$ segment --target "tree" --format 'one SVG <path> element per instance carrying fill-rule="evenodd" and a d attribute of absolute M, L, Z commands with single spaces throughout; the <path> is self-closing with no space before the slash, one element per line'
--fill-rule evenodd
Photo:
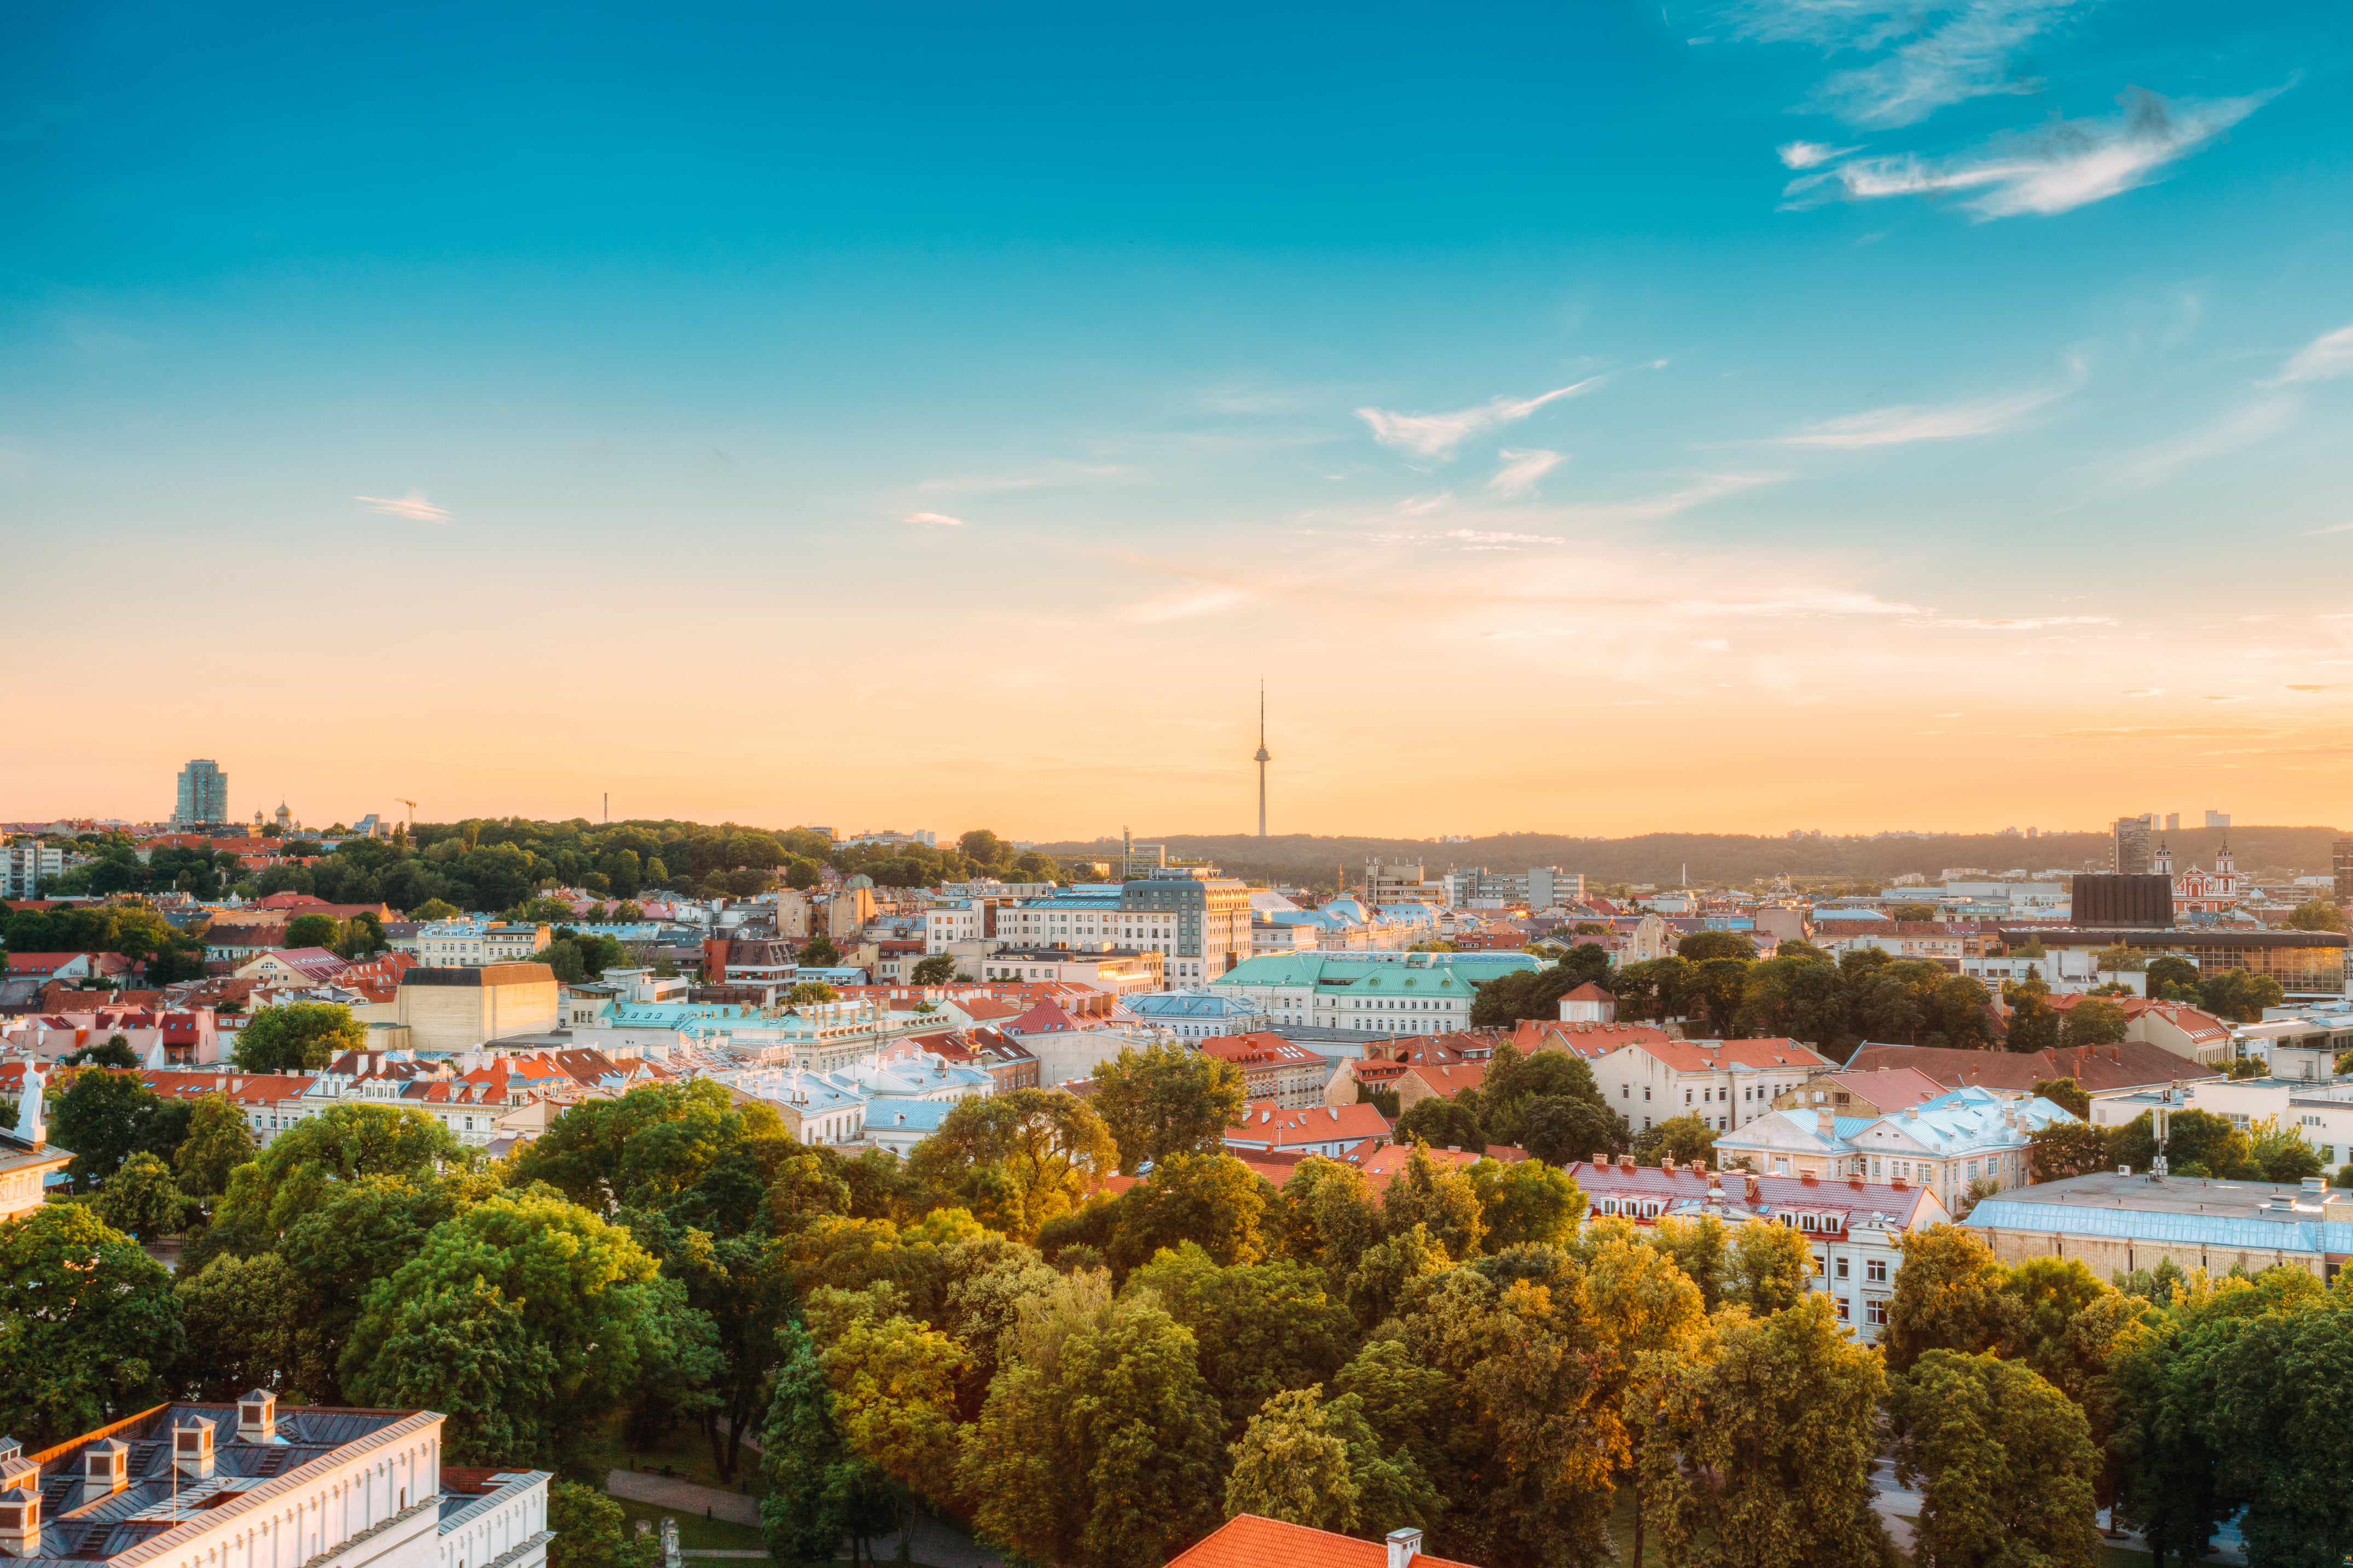
<path fill-rule="evenodd" d="M 1505 1163 L 1484 1158 L 1471 1166 L 1469 1175 L 1479 1202 L 1484 1250 L 1492 1254 L 1514 1247 L 1561 1245 L 1574 1236 L 1590 1206 L 1581 1188 L 1565 1172 L 1538 1158 Z"/>
<path fill-rule="evenodd" d="M 2199 984 L 2200 1000 L 2204 1010 L 2228 1021 L 2250 1023 L 2260 1022 L 2265 1009 L 2282 1005 L 2285 994 L 2277 981 L 2266 975 L 2258 975 L 2241 968 L 2234 968 Z"/>
<path fill-rule="evenodd" d="M 1735 1029 L 1745 1037 L 1788 1037 L 1817 1047 L 1837 1046 L 1847 1035 L 1845 997 L 1839 970 L 1824 952 L 1803 942 L 1783 942 L 1773 958 L 1749 966 Z"/>
<path fill-rule="evenodd" d="M 846 1443 L 898 1484 L 933 1498 L 953 1497 L 958 1443 L 955 1404 L 958 1374 L 969 1359 L 968 1352 L 949 1336 L 901 1312 L 849 1310 L 821 1356 L 834 1391 L 834 1417 Z M 871 1295 L 860 1305 L 871 1308 L 877 1301 Z"/>
<path fill-rule="evenodd" d="M 2150 960 L 2145 974 L 2147 995 L 2162 996 L 2173 988 L 2178 988 L 2193 999 L 2200 981 L 2200 973 L 2195 961 L 2180 956 L 2168 954 Z"/>
<path fill-rule="evenodd" d="M 2203 1366 L 2204 1419 L 2223 1502 L 2245 1506 L 2241 1526 L 2251 1564 L 2339 1564 L 2353 1550 L 2353 1439 L 2343 1429 L 2342 1413 L 2353 1384 L 2353 1313 L 2334 1302 L 2243 1317 L 2232 1335 L 2207 1335 L 2213 1348 Z"/>
<path fill-rule="evenodd" d="M 1238 1159 L 1222 1153 L 1179 1152 L 1169 1155 L 1148 1180 L 1122 1195 L 1114 1206 L 1115 1227 L 1110 1249 L 1111 1262 L 1122 1274 L 1146 1262 L 1163 1249 L 1195 1245 L 1219 1265 L 1255 1263 L 1265 1254 L 1260 1227 L 1271 1194 L 1267 1184 Z"/>
<path fill-rule="evenodd" d="M 2251 1126 L 2247 1162 L 2266 1181 L 2284 1184 L 2295 1184 L 2307 1177 L 2322 1174 L 2324 1167 L 2318 1152 L 2306 1141 L 2300 1126 L 2281 1124 L 2277 1118 L 2267 1118 Z"/>
<path fill-rule="evenodd" d="M 154 1124 L 165 1107 L 163 1100 L 133 1073 L 115 1069 L 89 1068 L 78 1070 L 71 1084 L 55 1100 L 47 1117 L 51 1135 L 59 1148 L 74 1150 L 76 1157 L 67 1168 L 77 1191 L 88 1192 L 110 1180 L 131 1155 L 149 1146 Z"/>
<path fill-rule="evenodd" d="M 549 1486 L 545 1523 L 554 1535 L 546 1549 L 549 1568 L 652 1568 L 659 1553 L 643 1548 L 628 1538 L 626 1516 L 619 1505 L 601 1490 L 575 1482 L 557 1479 Z"/>
<path fill-rule="evenodd" d="M 183 1354 L 183 1331 L 174 1307 L 170 1275 L 129 1237 L 107 1226 L 83 1205 L 47 1205 L 0 1226 L 0 1426 L 37 1449 L 122 1418 L 165 1397 L 164 1378 Z"/>
<path fill-rule="evenodd" d="M 299 1390 L 309 1399 L 317 1394 L 299 1381 L 297 1348 L 308 1290 L 284 1258 L 270 1251 L 248 1257 L 227 1254 L 214 1257 L 196 1274 L 182 1274 L 173 1285 L 176 1309 L 190 1342 L 203 1347 L 202 1355 L 189 1359 L 187 1383 L 191 1396 L 216 1402 L 233 1401 L 253 1387 Z"/>
<path fill-rule="evenodd" d="M 655 1262 L 627 1232 L 543 1189 L 528 1189 L 472 1205 L 436 1227 L 417 1255 L 372 1289 L 340 1363 L 344 1387 L 362 1401 L 383 1405 L 430 1404 L 451 1415 L 451 1446 L 495 1463 L 522 1462 L 586 1433 L 614 1403 L 665 1384 L 691 1392 L 717 1372 L 708 1321 L 685 1304 L 681 1285 L 660 1278 Z"/>
<path fill-rule="evenodd" d="M 243 1237 L 254 1248 L 273 1245 L 297 1220 L 328 1204 L 343 1186 L 371 1175 L 401 1177 L 423 1185 L 444 1165 L 464 1166 L 467 1153 L 440 1121 L 413 1108 L 348 1101 L 336 1104 L 280 1133 L 254 1160 L 233 1169 L 227 1194 L 216 1207 L 214 1229 Z"/>
<path fill-rule="evenodd" d="M 2009 1342 L 2018 1331 L 2021 1307 L 2007 1289 L 2008 1272 L 1977 1235 L 1956 1226 L 1938 1225 L 1905 1237 L 1881 1346 L 1892 1372 L 1907 1372 L 1931 1350 L 1942 1349 L 1971 1353 L 1989 1351 Z"/>
<path fill-rule="evenodd" d="M 1641 1463 L 1649 1497 L 1645 1512 L 1669 1562 L 1714 1568 L 1752 1564 L 1812 1568 L 1881 1568 L 1892 1550 L 1872 1505 L 1870 1468 L 1877 1448 L 1876 1411 L 1886 1380 L 1876 1353 L 1845 1338 L 1826 1295 L 1816 1293 L 1786 1310 L 1761 1319 L 1723 1318 L 1699 1356 L 1662 1374 Z"/>
<path fill-rule="evenodd" d="M 1097 1276 L 1086 1276 L 1025 1307 L 979 1421 L 965 1431 L 961 1478 L 968 1495 L 980 1499 L 977 1521 L 982 1529 L 1034 1561 L 1085 1562 L 1107 1568 L 1155 1568 L 1215 1523 L 1221 1414 L 1199 1371 L 1195 1339 L 1147 1294 L 1110 1301 Z"/>
<path fill-rule="evenodd" d="M 1487 1146 L 1486 1136 L 1477 1115 L 1457 1100 L 1432 1095 L 1406 1109 L 1397 1124 L 1392 1142 L 1403 1147 L 1419 1142 L 1427 1146 L 1467 1151 L 1483 1156 Z"/>
<path fill-rule="evenodd" d="M 2165 1151 L 2169 1168 L 2175 1174 L 2235 1177 L 2253 1171 L 2248 1139 L 2226 1116 L 2194 1110 L 2177 1112 L 2168 1119 Z"/>
<path fill-rule="evenodd" d="M 2026 982 L 2011 989 L 2008 997 L 2011 1010 L 2007 1025 L 2005 1045 L 2010 1051 L 2020 1054 L 2035 1054 L 2058 1047 L 2061 1040 L 2062 1018 L 2059 1010 L 2050 1002 L 2048 989 L 2039 982 Z"/>
<path fill-rule="evenodd" d="M 216 1197 L 227 1191 L 232 1170 L 254 1158 L 259 1147 L 241 1111 L 221 1093 L 208 1093 L 192 1104 L 189 1129 L 171 1156 L 178 1186 L 184 1193 L 201 1198 Z"/>
<path fill-rule="evenodd" d="M 1366 1249 L 1379 1240 L 1381 1212 L 1371 1198 L 1362 1172 L 1356 1167 L 1318 1156 L 1303 1160 L 1279 1192 L 1281 1247 L 1283 1255 L 1322 1269 L 1330 1289 L 1338 1293 L 1356 1271 Z"/>
<path fill-rule="evenodd" d="M 2079 1121 L 2055 1121 L 2036 1130 L 2030 1137 L 2029 1157 L 2036 1182 L 2049 1182 L 2088 1173 L 2110 1168 L 2109 1140 L 2101 1130 Z"/>
<path fill-rule="evenodd" d="M 1922 1491 L 1922 1508 L 1915 1533 L 1915 1557 L 1921 1562 L 1962 1568 L 2030 1563 L 2058 1568 L 2094 1568 L 2102 1557 L 2094 1516 L 2094 1478 L 2100 1465 L 2083 1411 L 2032 1370 L 1992 1356 L 1939 1349 L 1927 1352 L 1909 1373 L 1894 1381 L 1891 1403 L 1896 1430 L 1895 1473 L 1899 1484 Z"/>
<path fill-rule="evenodd" d="M 1222 1268 L 1198 1246 L 1188 1240 L 1132 1273 L 1126 1289 L 1132 1295 L 1150 1290 L 1174 1320 L 1194 1334 L 1203 1377 L 1220 1405 L 1225 1438 L 1239 1437 L 1250 1417 L 1280 1393 L 1328 1382 L 1347 1361 L 1355 1329 L 1353 1315 L 1328 1291 L 1321 1271 L 1287 1258 Z"/>
<path fill-rule="evenodd" d="M 1221 1148 L 1226 1131 L 1242 1117 L 1248 1091 L 1242 1072 L 1234 1064 L 1172 1042 L 1155 1041 L 1140 1047 L 1129 1046 L 1096 1068 L 1092 1103 L 1117 1147 L 1119 1170 L 1126 1174 L 1178 1152 L 1213 1152 Z"/>
<path fill-rule="evenodd" d="M 127 1037 L 118 1033 L 110 1036 L 105 1041 L 66 1055 L 58 1058 L 60 1066 L 80 1066 L 87 1065 L 122 1069 L 138 1069 L 142 1064 L 130 1046 Z"/>
<path fill-rule="evenodd" d="M 1117 1169 L 1118 1152 L 1100 1115 L 1085 1101 L 1060 1091 L 1018 1089 L 987 1098 L 963 1100 L 944 1120 L 940 1130 L 917 1146 L 910 1161 L 915 1177 L 936 1191 L 960 1194 L 983 1223 L 1019 1240 L 1032 1239 L 1046 1220 L 1076 1208 L 1094 1179 Z"/>
<path fill-rule="evenodd" d="M 1736 1034 L 1738 1014 L 1746 997 L 1748 974 L 1754 961 L 1746 958 L 1716 957 L 1693 964 L 1686 1005 L 1704 1014 L 1711 1035 L 1721 1039 Z"/>
<path fill-rule="evenodd" d="M 1739 1226 L 1733 1234 L 1728 1296 L 1760 1317 L 1792 1307 L 1807 1294 L 1815 1271 L 1810 1246 L 1802 1233 L 1780 1225 L 1751 1223 Z"/>
<path fill-rule="evenodd" d="M 1273 1395 L 1250 1421 L 1242 1438 L 1232 1446 L 1232 1468 L 1225 1489 L 1225 1512 L 1229 1518 L 1246 1513 L 1334 1532 L 1352 1532 L 1358 1525 L 1357 1491 L 1345 1439 L 1328 1429 L 1316 1387 L 1285 1391 Z"/>
<path fill-rule="evenodd" d="M 1677 945 L 1677 955 L 1694 964 L 1725 959 L 1751 961 L 1756 957 L 1755 944 L 1745 935 L 1735 931 L 1708 930 L 1691 933 L 1681 938 Z"/>
<path fill-rule="evenodd" d="M 2319 931 L 2344 932 L 2347 928 L 2342 910 L 2333 900 L 2316 899 L 2299 904 L 2291 910 L 2285 922 L 2289 929 Z"/>
<path fill-rule="evenodd" d="M 2049 1080 L 2038 1080 L 2033 1084 L 2031 1092 L 2035 1097 L 2050 1100 L 2080 1120 L 2088 1121 L 2090 1114 L 2090 1097 L 2073 1077 Z"/>
<path fill-rule="evenodd" d="M 1392 1237 L 1419 1227 L 1456 1262 L 1466 1261 L 1477 1254 L 1485 1231 L 1478 1189 L 1466 1172 L 1433 1162 L 1427 1145 L 1417 1142 L 1404 1167 L 1392 1175 L 1382 1199 L 1383 1225 Z"/>
<path fill-rule="evenodd" d="M 295 917 L 286 927 L 285 944 L 288 949 L 329 948 L 334 945 L 340 935 L 339 923 L 334 917 L 323 914 L 308 914 Z"/>
<path fill-rule="evenodd" d="M 259 1010 L 237 1035 L 234 1055 L 237 1067 L 248 1073 L 315 1072 L 327 1067 L 339 1052 L 364 1049 L 367 1043 L 367 1030 L 343 1005 L 315 1003 L 293 1003 Z"/>
<path fill-rule="evenodd" d="M 1632 1149 L 1639 1164 L 1659 1165 L 1664 1156 L 1672 1156 L 1679 1165 L 1688 1165 L 1704 1160 L 1714 1163 L 1715 1132 L 1704 1119 L 1693 1113 L 1669 1119 L 1635 1135 Z"/>
<path fill-rule="evenodd" d="M 1932 904 L 1922 902 L 1908 902 L 1894 906 L 1889 912 L 1891 919 L 1899 921 L 1933 921 L 1938 918 L 1936 908 Z"/>
<path fill-rule="evenodd" d="M 824 968 L 838 966 L 841 962 L 840 951 L 828 934 L 820 932 L 814 935 L 801 947 L 796 956 L 797 964 L 801 967 Z"/>
<path fill-rule="evenodd" d="M 777 1334 L 781 1355 L 763 1435 L 763 1470 L 768 1489 L 761 1503 L 762 1527 L 773 1558 L 779 1562 L 829 1562 L 849 1527 L 863 1465 L 846 1448 L 834 1418 L 831 1385 L 811 1339 L 800 1323 L 787 1323 Z"/>
<path fill-rule="evenodd" d="M 2104 997 L 2083 996 L 2065 1011 L 2061 1030 L 2061 1045 L 2072 1048 L 2114 1044 L 2126 1039 L 2130 1022 L 2121 1004 Z"/>
<path fill-rule="evenodd" d="M 1660 959 L 1624 965 L 1618 971 L 1614 988 L 1619 998 L 1618 1015 L 1622 1018 L 1665 1022 L 1684 1016 L 1688 1010 L 1694 967 L 1677 954 Z M 1479 1023 L 1474 1011 L 1473 1023 Z"/>
<path fill-rule="evenodd" d="M 174 1183 L 170 1166 L 153 1153 L 142 1152 L 132 1154 L 103 1187 L 94 1206 L 100 1220 L 147 1243 L 181 1231 L 189 1205 Z"/>
<path fill-rule="evenodd" d="M 949 953 L 932 954 L 918 962 L 913 968 L 911 977 L 913 984 L 923 986 L 944 985 L 955 980 L 957 971 L 956 959 Z"/>
<path fill-rule="evenodd" d="M 1532 1155 L 1554 1166 L 1563 1166 L 1603 1153 L 1615 1154 L 1628 1150 L 1630 1142 L 1624 1118 L 1596 1100 L 1559 1097 L 1541 1097 L 1521 1101 L 1515 1131 L 1516 1143 Z"/>

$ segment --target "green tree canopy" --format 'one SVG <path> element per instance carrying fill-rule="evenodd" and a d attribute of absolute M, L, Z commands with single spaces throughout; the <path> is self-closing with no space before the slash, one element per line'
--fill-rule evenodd
<path fill-rule="evenodd" d="M 1155 1163 L 1174 1153 L 1218 1152 L 1228 1128 L 1240 1118 L 1248 1096 L 1243 1074 L 1236 1065 L 1173 1042 L 1155 1041 L 1140 1047 L 1130 1045 L 1096 1068 L 1092 1103 L 1117 1147 L 1120 1171 L 1132 1174 L 1142 1163 Z"/>
<path fill-rule="evenodd" d="M 315 1072 L 327 1067 L 338 1053 L 366 1048 L 367 1028 L 353 1017 L 346 1005 L 320 1003 L 291 1003 L 259 1010 L 237 1034 L 234 1060 L 241 1070 L 252 1073 Z"/>
<path fill-rule="evenodd" d="M 916 1177 L 937 1192 L 960 1200 L 992 1228 L 1021 1240 L 1033 1239 L 1045 1220 L 1075 1209 L 1094 1180 L 1118 1169 L 1118 1151 L 1102 1119 L 1086 1100 L 1056 1090 L 1016 1089 L 1007 1093 L 961 1101 L 944 1120 L 940 1130 L 917 1146 L 910 1161 Z"/>
<path fill-rule="evenodd" d="M 1894 1381 L 1890 1401 L 1896 1428 L 1895 1473 L 1899 1484 L 1920 1489 L 1923 1501 L 1915 1538 L 1915 1557 L 1940 1564 L 2046 1563 L 2052 1568 L 2095 1568 L 2103 1561 L 2094 1516 L 2094 1479 L 2100 1465 L 2083 1411 L 2030 1368 L 1988 1355 L 1938 1349 L 1926 1352 L 1909 1373 Z"/>
<path fill-rule="evenodd" d="M 82 1205 L 47 1205 L 0 1226 L 0 1430 L 9 1431 L 34 1450 L 124 1417 L 160 1401 L 183 1352 L 183 1331 L 174 1306 L 170 1276 L 131 1238 L 110 1227 Z"/>

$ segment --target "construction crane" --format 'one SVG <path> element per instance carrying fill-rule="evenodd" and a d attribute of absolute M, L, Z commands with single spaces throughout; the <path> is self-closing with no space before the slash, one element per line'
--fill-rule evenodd
<path fill-rule="evenodd" d="M 418 803 L 414 800 L 409 800 L 399 797 L 394 797 L 398 804 L 402 804 L 408 808 L 407 826 L 408 830 L 407 837 L 413 840 L 414 835 L 414 812 Z"/>

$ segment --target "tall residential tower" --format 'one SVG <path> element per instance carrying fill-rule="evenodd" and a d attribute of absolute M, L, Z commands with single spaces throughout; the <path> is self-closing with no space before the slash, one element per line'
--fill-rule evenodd
<path fill-rule="evenodd" d="M 230 821 L 227 802 L 227 779 L 214 760 L 191 760 L 178 774 L 174 825 L 185 826 L 202 824 L 225 824 Z"/>

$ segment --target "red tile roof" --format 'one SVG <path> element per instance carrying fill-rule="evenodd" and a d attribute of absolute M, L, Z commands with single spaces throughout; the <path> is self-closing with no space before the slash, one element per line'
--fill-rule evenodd
<path fill-rule="evenodd" d="M 1916 1068 L 1882 1065 L 1868 1072 L 1837 1073 L 1823 1080 L 1832 1087 L 1859 1096 L 1888 1111 L 1905 1105 L 1921 1103 L 1950 1091 L 1945 1087 Z"/>
<path fill-rule="evenodd" d="M 1563 1001 L 1599 1002 L 1612 1004 L 1616 1001 L 1614 994 L 1605 990 L 1593 982 L 1586 982 L 1565 994 L 1559 1000 Z"/>
<path fill-rule="evenodd" d="M 1418 1079 L 1433 1092 L 1442 1097 L 1451 1098 L 1464 1089 L 1481 1088 L 1488 1064 L 1463 1062 L 1409 1066 L 1404 1073 Z"/>
<path fill-rule="evenodd" d="M 1590 1200 L 1633 1195 L 1668 1199 L 1706 1197 L 1711 1179 L 1717 1180 L 1726 1203 L 1742 1205 L 1752 1184 L 1761 1202 L 1774 1206 L 1864 1216 L 1882 1213 L 1907 1226 L 1916 1222 L 1921 1205 L 1932 1195 L 1926 1187 L 1867 1183 L 1853 1177 L 1809 1178 L 1711 1172 L 1686 1165 L 1671 1172 L 1655 1167 L 1577 1162 L 1564 1168 Z"/>
<path fill-rule="evenodd" d="M 1793 1066 L 1828 1069 L 1837 1066 L 1811 1047 L 1789 1038 L 1754 1038 L 1719 1041 L 1671 1040 L 1643 1043 L 1641 1048 L 1672 1070 L 1695 1072 L 1715 1070 L 1730 1065 L 1761 1068 Z"/>
<path fill-rule="evenodd" d="M 2003 1092 L 2028 1093 L 2035 1081 L 2073 1078 L 2087 1093 L 2097 1093 L 2221 1077 L 2216 1069 L 2152 1043 L 2129 1040 L 2095 1047 L 2068 1047 L 2029 1053 L 1865 1043 L 1846 1066 L 1849 1072 L 1870 1072 L 1881 1066 L 1915 1068 L 1947 1088 L 1980 1087 Z"/>
<path fill-rule="evenodd" d="M 1651 1024 L 1627 1023 L 1565 1022 L 1548 1019 L 1522 1020 L 1514 1034 L 1514 1044 L 1525 1056 L 1539 1050 L 1565 1050 L 1589 1060 L 1597 1059 L 1624 1046 L 1672 1040 L 1667 1031 Z"/>
<path fill-rule="evenodd" d="M 1171 1559 L 1166 1568 L 1386 1568 L 1388 1554 L 1386 1544 L 1245 1514 L 1235 1517 L 1187 1551 Z M 1412 1561 L 1422 1568 L 1469 1568 L 1448 1560 L 1419 1554 Z"/>
<path fill-rule="evenodd" d="M 1323 1062 L 1322 1055 L 1276 1035 L 1263 1032 L 1237 1036 L 1208 1037 L 1198 1042 L 1199 1052 L 1246 1068 L 1284 1063 L 1304 1064 Z"/>
<path fill-rule="evenodd" d="M 1263 1144 L 1276 1149 L 1332 1142 L 1343 1138 L 1352 1140 L 1388 1137 L 1392 1126 L 1375 1106 L 1367 1103 L 1283 1109 L 1259 1103 L 1250 1106 L 1242 1121 L 1229 1126 L 1226 1142 Z"/>

